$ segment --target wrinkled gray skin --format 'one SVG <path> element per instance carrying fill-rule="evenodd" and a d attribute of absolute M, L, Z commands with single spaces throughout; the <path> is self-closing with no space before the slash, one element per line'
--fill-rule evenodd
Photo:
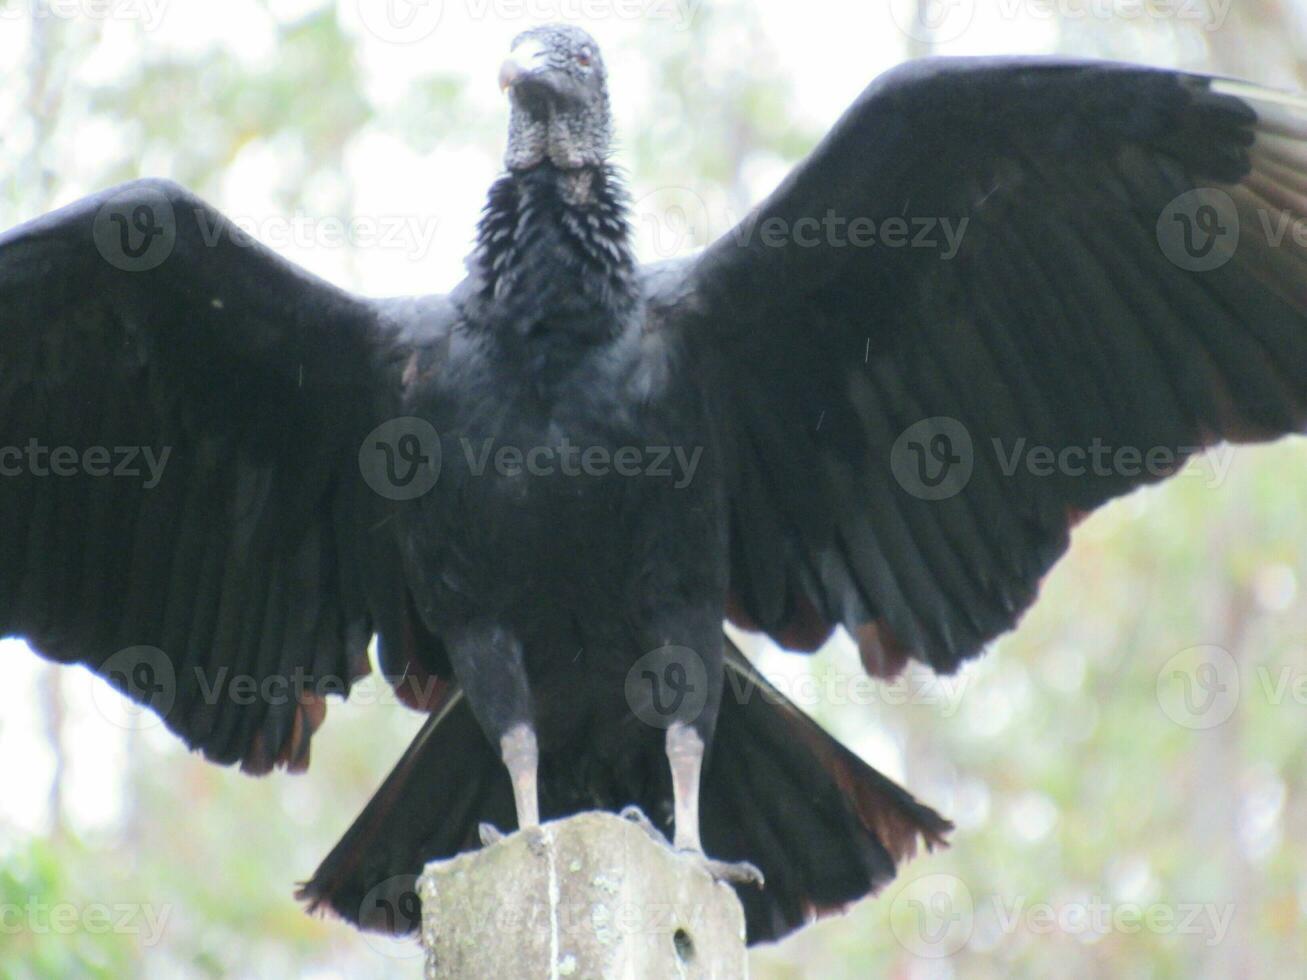
<path fill-rule="evenodd" d="M 550 25 L 526 31 L 514 40 L 511 55 L 502 68 L 499 83 L 509 91 L 511 111 L 505 166 L 514 173 L 530 169 L 547 160 L 564 172 L 601 165 L 607 158 L 611 142 L 611 123 L 606 71 L 597 44 L 583 31 L 572 26 Z"/>

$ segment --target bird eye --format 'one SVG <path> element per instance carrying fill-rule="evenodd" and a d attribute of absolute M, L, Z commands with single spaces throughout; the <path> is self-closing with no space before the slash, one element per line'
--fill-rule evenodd
<path fill-rule="evenodd" d="M 593 54 L 590 49 L 586 48 L 581 50 L 575 55 L 575 59 L 578 64 L 583 67 L 590 67 L 593 62 Z"/>

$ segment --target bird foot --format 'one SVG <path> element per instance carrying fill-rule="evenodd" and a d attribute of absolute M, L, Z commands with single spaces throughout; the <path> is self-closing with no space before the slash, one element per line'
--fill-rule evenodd
<path fill-rule="evenodd" d="M 633 823 L 642 829 L 656 842 L 674 849 L 677 854 L 692 858 L 704 867 L 716 881 L 762 888 L 765 882 L 764 876 L 757 866 L 747 861 L 735 862 L 718 861 L 707 857 L 702 850 L 692 847 L 675 847 L 661 831 L 637 805 L 628 805 L 618 812 L 620 817 Z"/>
<path fill-rule="evenodd" d="M 478 832 L 483 847 L 489 847 L 502 841 L 509 835 L 488 822 L 483 822 L 478 825 Z M 538 824 L 520 829 L 526 836 L 528 846 L 533 852 L 540 853 L 546 844 L 544 834 Z"/>
<path fill-rule="evenodd" d="M 667 838 L 637 805 L 628 805 L 619 812 L 620 817 L 635 824 L 646 832 L 653 840 L 666 846 L 670 846 Z"/>
<path fill-rule="evenodd" d="M 678 853 L 695 859 L 708 871 L 715 881 L 738 885 L 748 885 L 761 889 L 765 886 L 765 877 L 757 866 L 748 861 L 728 862 L 709 858 L 701 851 L 689 849 L 680 849 Z"/>

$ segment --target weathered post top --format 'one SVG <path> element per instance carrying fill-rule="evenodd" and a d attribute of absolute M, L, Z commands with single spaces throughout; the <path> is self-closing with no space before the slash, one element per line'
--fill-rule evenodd
<path fill-rule="evenodd" d="M 530 980 L 534 978 L 592 980 L 662 980 L 740 980 L 747 977 L 744 915 L 731 886 L 716 882 L 700 864 L 657 841 L 635 823 L 609 813 L 587 813 L 514 834 L 482 850 L 428 865 L 417 884 L 422 903 L 422 941 L 427 953 L 427 980 Z"/>

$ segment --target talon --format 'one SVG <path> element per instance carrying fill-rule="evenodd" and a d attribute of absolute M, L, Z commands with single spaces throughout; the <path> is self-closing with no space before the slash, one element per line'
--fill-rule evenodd
<path fill-rule="evenodd" d="M 481 822 L 478 827 L 479 836 L 483 847 L 488 847 L 503 840 L 506 835 L 497 828 L 488 822 Z"/>
<path fill-rule="evenodd" d="M 748 885 L 761 889 L 765 887 L 765 877 L 759 868 L 750 862 L 745 861 L 737 862 L 723 862 L 706 859 L 705 863 L 715 880 L 742 885 Z"/>
<path fill-rule="evenodd" d="M 707 857 L 702 852 L 694 851 L 680 851 L 698 860 L 716 881 L 739 885 L 749 885 L 761 889 L 765 886 L 765 877 L 757 866 L 748 861 L 730 862 L 715 860 Z"/>
<path fill-rule="evenodd" d="M 618 813 L 620 817 L 635 824 L 645 831 L 655 841 L 666 845 L 668 842 L 666 837 L 638 806 L 633 804 L 625 807 Z"/>
<path fill-rule="evenodd" d="M 543 829 L 538 825 L 524 828 L 522 832 L 524 836 L 529 850 L 538 857 L 543 856 L 547 848 L 547 841 Z"/>

